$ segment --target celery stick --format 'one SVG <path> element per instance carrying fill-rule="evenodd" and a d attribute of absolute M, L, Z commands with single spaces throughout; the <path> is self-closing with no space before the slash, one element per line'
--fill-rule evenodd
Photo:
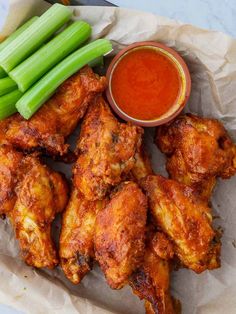
<path fill-rule="evenodd" d="M 44 76 L 23 95 L 16 104 L 16 108 L 25 119 L 29 119 L 40 107 L 55 91 L 58 86 L 64 81 L 68 78 L 75 73 L 85 65 L 97 58 L 108 53 L 112 50 L 112 45 L 109 40 L 103 39 L 99 39 L 79 49 L 70 55 L 65 59 L 58 64 L 49 72 Z"/>
<path fill-rule="evenodd" d="M 41 16 L 31 25 L 25 30 L 0 52 L 0 65 L 7 73 L 40 47 L 46 40 L 50 38 L 52 34 L 56 31 L 69 20 L 72 15 L 72 11 L 68 8 L 62 5 L 58 4 L 54 4 Z"/>
<path fill-rule="evenodd" d="M 10 78 L 9 77 L 5 77 L 5 78 L 0 79 L 0 96 L 1 96 L 8 93 L 17 88 L 17 86 L 15 82 Z"/>
<path fill-rule="evenodd" d="M 32 85 L 57 63 L 67 56 L 87 40 L 91 34 L 91 28 L 89 24 L 83 21 L 77 21 L 73 23 L 49 42 L 24 61 L 11 71 L 9 72 L 9 76 L 16 82 L 19 88 L 22 92 L 26 91 Z"/>
<path fill-rule="evenodd" d="M 16 38 L 26 29 L 35 21 L 39 18 L 36 16 L 33 17 L 21 26 L 4 40 L 0 45 L 0 51 L 1 51 L 8 45 Z M 7 76 L 7 74 L 0 66 L 0 78 Z"/>
<path fill-rule="evenodd" d="M 1 51 L 9 44 L 14 40 L 22 33 L 40 17 L 37 16 L 35 16 L 31 18 L 25 23 L 18 28 L 2 42 L 1 41 L 0 47 L 0 51 Z"/>
<path fill-rule="evenodd" d="M 5 95 L 0 97 L 0 120 L 4 119 L 9 116 L 18 111 L 17 110 L 15 106 L 15 105 L 18 100 L 22 95 L 22 93 L 17 89 Z"/>
<path fill-rule="evenodd" d="M 0 78 L 6 77 L 7 75 L 7 74 L 0 66 Z"/>

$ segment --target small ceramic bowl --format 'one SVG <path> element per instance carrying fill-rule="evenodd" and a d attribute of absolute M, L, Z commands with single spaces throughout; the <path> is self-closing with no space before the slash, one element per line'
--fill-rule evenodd
<path fill-rule="evenodd" d="M 163 44 L 155 42 L 149 41 L 145 41 L 132 44 L 122 50 L 114 57 L 109 66 L 107 72 L 108 87 L 106 91 L 107 98 L 110 104 L 113 109 L 117 114 L 119 116 L 126 121 L 130 121 L 137 125 L 148 127 L 158 126 L 166 123 L 173 119 L 182 111 L 188 100 L 190 94 L 191 86 L 191 80 L 189 71 L 186 64 L 181 56 L 174 50 L 170 48 Z M 159 53 L 165 56 L 169 59 L 178 70 L 181 81 L 181 85 L 180 92 L 175 103 L 170 107 L 168 111 L 153 120 L 140 120 L 129 115 L 120 109 L 113 96 L 112 91 L 112 79 L 113 73 L 116 67 L 123 57 L 135 49 L 139 49 L 142 48 L 150 48 L 154 49 Z"/>

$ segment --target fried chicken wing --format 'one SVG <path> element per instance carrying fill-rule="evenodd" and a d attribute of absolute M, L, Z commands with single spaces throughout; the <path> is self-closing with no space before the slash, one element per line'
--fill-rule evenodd
<path fill-rule="evenodd" d="M 157 232 L 151 236 L 147 243 L 145 251 L 144 260 L 142 266 L 131 276 L 130 284 L 135 294 L 139 296 L 140 299 L 145 299 L 145 304 L 146 314 L 175 314 L 180 312 L 176 308 L 177 301 L 174 301 L 170 295 L 169 289 L 170 283 L 170 265 L 169 261 L 174 255 L 173 248 L 171 243 L 163 233 Z"/>
<path fill-rule="evenodd" d="M 148 155 L 143 144 L 142 144 L 138 150 L 135 155 L 135 161 L 134 165 L 131 170 L 131 173 L 134 179 L 138 182 L 142 179 L 149 175 L 152 175 L 153 173 L 153 172 L 150 160 Z"/>
<path fill-rule="evenodd" d="M 130 182 L 127 181 L 121 184 L 112 195 L 110 200 L 103 209 L 99 211 L 96 219 L 95 234 L 95 256 L 101 267 L 111 288 L 116 289 L 122 288 L 128 281 L 131 274 L 141 265 L 144 253 L 146 224 L 147 204 L 146 198 L 136 183 Z"/>
<path fill-rule="evenodd" d="M 132 124 L 119 123 L 112 113 L 108 106 L 102 97 L 98 96 L 89 108 L 83 122 L 77 148 L 79 155 L 73 171 L 74 177 L 74 184 L 84 195 L 89 200 L 102 200 L 111 187 L 120 183 L 123 176 L 129 172 L 134 165 L 135 161 L 134 157 L 141 144 L 141 137 L 143 132 L 142 128 L 131 125 Z"/>
<path fill-rule="evenodd" d="M 8 145 L 1 145 L 0 148 L 0 215 L 7 215 L 13 208 L 16 201 L 15 187 L 18 181 L 19 171 L 20 166 L 23 158 L 23 154 L 12 149 L 12 147 Z"/>
<path fill-rule="evenodd" d="M 63 210 L 67 201 L 67 184 L 63 177 L 58 173 L 51 170 L 46 166 L 41 164 L 38 158 L 32 156 L 28 156 L 24 158 L 21 168 L 21 171 L 24 175 L 16 187 L 16 201 L 13 210 L 9 212 L 9 216 L 15 231 L 16 237 L 19 241 L 20 246 L 23 258 L 27 264 L 38 268 L 45 267 L 52 268 L 58 264 L 58 261 L 55 248 L 51 236 L 51 224 L 55 217 L 55 215 Z"/>
<path fill-rule="evenodd" d="M 158 256 L 162 259 L 165 260 L 169 260 L 173 258 L 174 256 L 174 250 L 173 245 L 167 237 L 163 232 L 158 231 L 152 235 L 151 243 L 151 247 L 152 249 L 156 254 Z"/>
<path fill-rule="evenodd" d="M 68 149 L 68 144 L 65 143 L 66 138 L 72 133 L 80 119 L 82 118 L 87 108 L 89 103 L 94 97 L 96 95 L 104 90 L 106 86 L 106 81 L 105 77 L 100 77 L 93 73 L 92 69 L 88 67 L 85 67 L 76 74 L 65 81 L 59 88 L 55 95 L 45 103 L 31 119 L 26 120 L 18 114 L 16 114 L 5 120 L 0 123 L 0 128 L 4 130 L 5 138 L 5 142 L 9 143 L 20 149 L 28 151 L 37 150 L 42 150 L 51 155 L 62 155 L 67 153 Z"/>
<path fill-rule="evenodd" d="M 176 181 L 167 179 L 158 175 L 154 176 L 149 176 L 144 179 L 141 184 L 149 199 L 150 208 L 155 222 L 169 237 L 175 245 L 175 253 L 183 264 L 197 273 L 199 273 L 207 269 L 213 269 L 220 266 L 219 258 L 220 252 L 220 243 L 215 241 L 217 235 L 211 225 L 212 219 L 210 209 L 202 199 L 196 197 L 193 190 L 189 187 Z"/>
<path fill-rule="evenodd" d="M 65 212 L 63 213 L 62 226 L 60 238 L 60 252 L 59 250 L 61 264 L 63 271 L 68 279 L 75 284 L 78 284 L 86 274 L 91 270 L 94 256 L 94 238 L 95 224 L 97 212 L 103 207 L 103 201 L 92 201 L 86 200 L 81 192 L 74 188 L 73 189 L 71 196 Z"/>
<path fill-rule="evenodd" d="M 216 182 L 216 177 L 228 178 L 236 173 L 236 148 L 223 126 L 218 120 L 203 118 L 191 114 L 187 114 L 177 118 L 172 122 L 166 125 L 159 127 L 157 131 L 156 142 L 161 151 L 168 156 L 166 168 L 169 173 L 171 178 L 188 185 L 195 189 L 198 194 L 202 196 L 205 200 L 209 200 Z"/>

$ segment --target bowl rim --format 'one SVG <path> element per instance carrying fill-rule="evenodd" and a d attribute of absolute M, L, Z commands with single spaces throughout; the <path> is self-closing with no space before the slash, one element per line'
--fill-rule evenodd
<path fill-rule="evenodd" d="M 106 76 L 108 82 L 108 86 L 106 90 L 106 96 L 108 101 L 112 108 L 116 113 L 119 116 L 124 120 L 132 123 L 138 125 L 148 127 L 158 126 L 166 123 L 173 119 L 182 111 L 186 104 L 189 98 L 191 90 L 191 79 L 190 75 L 189 70 L 184 60 L 178 53 L 178 52 L 162 43 L 157 42 L 153 41 L 144 41 L 140 42 L 136 42 L 129 45 L 117 53 L 115 57 L 112 60 L 107 70 Z M 141 47 L 143 46 L 147 46 L 160 48 L 163 50 L 168 52 L 178 64 L 181 68 L 184 74 L 186 87 L 185 94 L 182 102 L 177 109 L 177 110 L 168 116 L 162 119 L 159 116 L 158 120 L 142 120 L 134 118 L 123 112 L 118 105 L 114 100 L 112 96 L 111 87 L 111 80 L 114 66 L 116 66 L 122 58 L 124 54 L 135 48 Z"/>

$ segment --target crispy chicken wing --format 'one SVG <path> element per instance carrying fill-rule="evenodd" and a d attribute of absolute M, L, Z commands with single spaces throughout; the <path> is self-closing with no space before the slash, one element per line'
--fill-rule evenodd
<path fill-rule="evenodd" d="M 167 155 L 167 169 L 171 178 L 188 185 L 195 189 L 205 200 L 209 200 L 211 194 L 216 182 L 216 177 L 228 178 L 236 173 L 236 148 L 223 126 L 218 120 L 203 118 L 190 114 L 186 114 L 177 118 L 172 122 L 166 125 L 159 127 L 157 131 L 156 142 L 161 151 Z"/>
<path fill-rule="evenodd" d="M 73 171 L 75 185 L 84 195 L 87 199 L 92 200 L 103 199 L 106 194 L 112 186 L 119 184 L 122 180 L 122 176 L 128 173 L 134 165 L 135 161 L 134 157 L 141 144 L 141 137 L 143 132 L 142 128 L 134 126 L 129 124 L 121 123 L 116 119 L 102 97 L 98 96 L 89 108 L 82 125 L 80 136 L 77 146 L 79 156 Z"/>
<path fill-rule="evenodd" d="M 19 178 L 20 173 L 19 170 L 23 158 L 23 154 L 12 149 L 12 147 L 8 145 L 1 145 L 0 148 L 0 215 L 7 214 L 12 210 L 16 201 L 15 188 Z"/>
<path fill-rule="evenodd" d="M 145 304 L 146 314 L 172 314 L 176 313 L 172 299 L 169 293 L 170 270 L 169 259 L 173 258 L 174 253 L 173 246 L 169 239 L 161 232 L 154 232 L 153 230 L 149 230 L 148 235 L 147 245 L 144 252 L 144 260 L 141 267 L 136 271 L 133 274 L 130 281 L 130 284 L 135 294 L 137 294 L 140 298 L 145 300 Z M 149 175 L 153 174 L 151 163 L 143 144 L 135 155 L 135 164 L 131 171 L 131 176 L 138 182 Z"/>
<path fill-rule="evenodd" d="M 16 201 L 13 210 L 8 214 L 13 225 L 17 238 L 19 242 L 23 258 L 27 264 L 38 268 L 45 267 L 52 268 L 57 265 L 58 261 L 54 245 L 51 236 L 51 224 L 55 217 L 55 215 L 63 210 L 67 201 L 67 184 L 63 177 L 58 173 L 51 170 L 46 166 L 41 164 L 38 158 L 31 156 L 26 156 L 22 162 L 20 171 L 24 174 L 16 188 Z"/>
<path fill-rule="evenodd" d="M 68 144 L 65 143 L 65 139 L 70 135 L 75 128 L 78 122 L 83 116 L 87 108 L 89 103 L 94 97 L 96 95 L 104 90 L 106 86 L 106 81 L 105 77 L 100 77 L 93 73 L 92 69 L 88 67 L 84 67 L 84 68 L 64 82 L 59 88 L 55 95 L 48 100 L 32 118 L 27 121 L 18 114 L 16 114 L 5 120 L 0 122 L 0 128 L 4 130 L 5 137 L 5 141 L 20 149 L 29 151 L 36 150 L 43 150 L 52 155 L 62 155 L 68 152 Z"/>
<path fill-rule="evenodd" d="M 131 274 L 141 265 L 143 257 L 146 226 L 146 221 L 147 203 L 146 198 L 136 183 L 130 182 L 127 181 L 121 184 L 112 195 L 111 199 L 103 209 L 99 211 L 96 221 L 95 232 L 95 256 L 101 267 L 111 288 L 116 289 L 122 288 L 128 281 Z"/>
<path fill-rule="evenodd" d="M 146 314 L 174 314 L 180 312 L 175 307 L 178 301 L 174 301 L 170 295 L 169 289 L 170 281 L 170 265 L 168 260 L 172 258 L 174 253 L 172 244 L 163 233 L 157 232 L 151 236 L 147 243 L 145 251 L 144 260 L 142 266 L 131 276 L 130 284 L 135 294 L 137 294 L 140 298 L 145 300 L 145 304 Z"/>
<path fill-rule="evenodd" d="M 67 207 L 63 215 L 60 239 L 60 257 L 62 269 L 69 280 L 75 284 L 78 284 L 82 279 L 91 269 L 94 256 L 94 240 L 93 242 L 95 228 L 95 224 L 97 212 L 103 207 L 103 201 L 92 201 L 86 200 L 81 192 L 74 188 L 73 190 Z"/>
<path fill-rule="evenodd" d="M 152 175 L 153 173 L 153 172 L 150 160 L 148 155 L 146 151 L 145 150 L 144 144 L 142 144 L 138 150 L 135 155 L 135 161 L 134 165 L 131 170 L 131 174 L 135 180 L 136 181 L 138 182 L 142 179 L 149 175 Z"/>
<path fill-rule="evenodd" d="M 167 237 L 163 232 L 158 231 L 153 234 L 150 242 L 152 250 L 156 253 L 157 256 L 164 260 L 169 260 L 173 258 L 174 256 L 174 250 L 172 242 Z"/>
<path fill-rule="evenodd" d="M 146 177 L 142 182 L 142 186 L 145 191 L 149 199 L 149 204 L 154 220 L 159 227 L 168 235 L 175 245 L 175 253 L 183 264 L 187 267 L 199 273 L 207 269 L 213 269 L 220 266 L 219 258 L 220 250 L 220 242 L 215 243 L 216 235 L 211 225 L 212 219 L 210 209 L 203 200 L 196 197 L 193 190 L 189 187 L 176 181 L 167 179 L 158 175 Z"/>

